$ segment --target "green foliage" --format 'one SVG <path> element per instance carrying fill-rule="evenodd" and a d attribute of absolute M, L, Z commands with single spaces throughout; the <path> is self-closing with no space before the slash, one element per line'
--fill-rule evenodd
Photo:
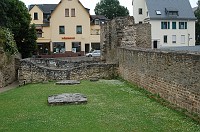
<path fill-rule="evenodd" d="M 27 8 L 26 7 L 24 3 L 18 0 L 1 0 L 0 3 L 0 26 L 5 27 L 10 29 L 14 35 L 14 38 L 16 42 L 18 49 L 18 50 L 22 55 L 23 58 L 29 57 L 33 49 L 26 49 L 26 47 L 36 47 L 31 45 L 35 45 L 34 38 L 35 34 L 32 35 L 34 36 L 30 38 L 31 33 L 28 32 L 32 32 L 31 31 L 29 27 L 30 26 L 31 18 Z M 31 38 L 33 38 L 33 40 L 30 41 Z M 27 42 L 31 42 L 32 43 L 27 43 Z M 26 53 L 29 52 L 28 54 Z"/>
<path fill-rule="evenodd" d="M 14 38 L 14 36 L 9 29 L 5 28 L 1 28 L 0 26 L 0 47 L 4 47 L 3 48 L 5 52 L 11 54 L 9 55 L 16 54 L 18 52 L 16 44 Z"/>
<path fill-rule="evenodd" d="M 97 3 L 95 8 L 94 10 L 96 15 L 103 15 L 108 18 L 111 19 L 116 18 L 114 17 L 127 16 L 129 15 L 129 12 L 127 8 L 123 6 L 121 6 L 118 0 L 101 0 L 101 1 Z"/>
<path fill-rule="evenodd" d="M 149 99 L 143 91 L 138 91 L 136 87 L 129 84 L 129 85 L 121 81 L 115 80 L 101 80 L 96 82 L 82 81 L 80 85 L 70 85 L 68 86 L 54 85 L 54 83 L 40 84 L 31 84 L 0 94 L 0 131 L 4 132 L 5 131 L 13 132 L 20 131 L 20 132 L 27 131 L 46 131 L 50 132 L 57 131 L 82 132 L 159 132 L 200 132 L 200 125 L 195 123 L 189 118 L 175 111 L 163 106 L 151 99 Z M 88 103 L 83 105 L 49 106 L 47 104 L 47 99 L 49 95 L 60 94 L 63 93 L 81 93 L 87 96 L 88 100 Z"/>
<path fill-rule="evenodd" d="M 195 15 L 197 18 L 196 27 L 195 31 L 196 37 L 196 44 L 200 44 L 200 1 L 198 1 L 197 5 L 198 3 L 198 7 L 196 11 L 195 10 Z"/>
<path fill-rule="evenodd" d="M 27 39 L 24 40 L 23 50 L 24 49 L 26 49 L 22 52 L 22 56 L 31 57 L 33 54 L 34 53 L 36 52 L 37 46 L 36 48 L 37 44 L 36 42 L 37 38 L 35 26 L 36 25 L 32 24 L 29 29 L 29 31 L 27 35 Z"/>

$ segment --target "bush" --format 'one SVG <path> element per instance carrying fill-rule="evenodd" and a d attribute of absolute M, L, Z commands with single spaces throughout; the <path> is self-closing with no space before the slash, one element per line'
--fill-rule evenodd
<path fill-rule="evenodd" d="M 12 55 L 18 53 L 17 47 L 16 43 L 14 39 L 14 35 L 12 33 L 9 29 L 0 27 L 0 45 L 1 49 L 3 46 L 3 50 L 7 53 L 11 54 Z"/>

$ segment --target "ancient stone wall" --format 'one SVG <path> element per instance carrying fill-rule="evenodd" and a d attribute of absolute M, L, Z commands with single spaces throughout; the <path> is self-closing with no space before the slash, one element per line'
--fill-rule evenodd
<path fill-rule="evenodd" d="M 200 54 L 195 54 L 183 53 L 160 51 L 148 49 L 137 49 L 123 48 L 119 48 L 118 51 L 119 57 L 119 73 L 121 77 L 130 82 L 135 83 L 143 87 L 147 90 L 153 93 L 158 94 L 163 98 L 174 104 L 178 105 L 179 107 L 187 109 L 188 111 L 193 112 L 200 114 L 200 58 Z"/>
<path fill-rule="evenodd" d="M 120 47 L 136 47 L 151 48 L 151 28 L 150 24 L 135 24 L 134 21 L 133 17 L 120 17 L 116 18 L 101 26 L 101 44 L 102 60 L 106 60 L 107 63 L 118 63 L 118 55 L 117 48 Z"/>
<path fill-rule="evenodd" d="M 62 62 L 63 63 L 65 67 L 56 67 L 41 65 L 42 64 L 39 65 L 32 60 L 28 59 L 23 59 L 25 60 L 21 60 L 21 62 L 19 70 L 19 75 L 18 79 L 21 86 L 25 83 L 41 82 L 45 81 L 54 80 L 64 80 L 75 79 L 79 80 L 86 79 L 90 79 L 91 77 L 106 78 L 112 78 L 115 76 L 116 72 L 116 67 L 118 67 L 114 64 L 106 64 L 94 61 L 84 61 L 80 61 L 77 66 L 77 62 L 72 61 L 63 61 L 53 60 L 51 59 L 52 62 L 54 62 L 53 65 L 57 65 L 61 63 Z"/>
<path fill-rule="evenodd" d="M 18 65 L 17 65 L 19 61 L 20 60 L 15 57 L 17 56 L 10 56 L 5 54 L 3 50 L 4 49 L 0 49 L 0 88 L 7 86 L 9 84 L 10 84 L 16 80 L 17 80 L 17 75 Z"/>

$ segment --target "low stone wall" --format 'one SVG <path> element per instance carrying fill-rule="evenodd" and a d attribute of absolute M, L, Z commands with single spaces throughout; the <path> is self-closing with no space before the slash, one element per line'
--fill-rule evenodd
<path fill-rule="evenodd" d="M 16 56 L 7 56 L 1 49 L 0 54 L 0 88 L 4 87 L 8 85 L 17 80 L 17 73 L 19 65 L 18 66 L 19 59 L 16 58 Z"/>
<path fill-rule="evenodd" d="M 121 77 L 130 82 L 135 83 L 143 87 L 147 90 L 153 93 L 158 94 L 163 98 L 168 101 L 188 110 L 188 111 L 200 114 L 200 54 L 193 54 L 161 51 L 154 50 L 148 49 L 138 49 L 122 48 L 118 48 L 119 60 L 119 73 Z"/>
<path fill-rule="evenodd" d="M 88 64 L 86 61 L 80 62 L 78 66 L 76 64 L 78 62 L 68 62 L 70 65 L 74 65 L 72 64 L 75 63 L 74 66 L 77 66 L 75 67 L 68 67 L 56 68 L 39 65 L 33 62 L 28 59 L 24 59 L 26 60 L 21 60 L 21 62 L 19 70 L 19 76 L 18 78 L 20 85 L 24 85 L 22 84 L 27 83 L 41 82 L 51 80 L 64 80 L 75 79 L 79 80 L 86 79 L 90 79 L 91 77 L 106 78 L 112 78 L 115 76 L 116 72 L 116 68 L 117 66 L 115 64 L 111 64 L 97 63 L 89 61 Z M 66 66 L 67 66 L 67 61 L 65 65 Z"/>

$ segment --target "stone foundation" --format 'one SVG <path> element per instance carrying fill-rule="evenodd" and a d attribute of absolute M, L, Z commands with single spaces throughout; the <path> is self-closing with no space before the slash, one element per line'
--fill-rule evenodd
<path fill-rule="evenodd" d="M 39 63 L 39 65 L 37 60 L 23 59 L 25 60 L 21 60 L 20 64 L 18 80 L 19 80 L 20 85 L 23 85 L 27 83 L 32 83 L 43 82 L 49 80 L 79 80 L 88 79 L 88 80 L 92 77 L 104 78 L 108 78 L 109 79 L 114 77 L 117 76 L 116 69 L 117 71 L 117 65 L 115 64 L 106 64 L 99 61 L 98 62 L 94 60 L 94 61 L 83 60 L 79 62 L 79 61 L 70 60 L 66 60 L 58 61 L 51 59 L 52 65 L 54 66 L 45 65 L 50 63 L 51 62 L 47 61 L 49 63 Z M 61 65 L 61 61 L 62 63 L 64 65 Z M 39 61 L 42 62 L 44 61 Z"/>

